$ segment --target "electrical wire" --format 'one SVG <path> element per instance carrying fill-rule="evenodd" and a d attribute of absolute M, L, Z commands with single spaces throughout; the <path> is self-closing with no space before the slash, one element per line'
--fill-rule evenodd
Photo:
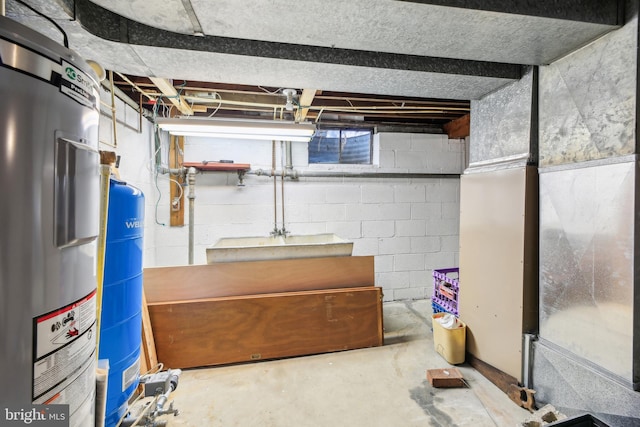
<path fill-rule="evenodd" d="M 219 101 L 218 105 L 214 111 L 208 116 L 209 118 L 213 116 L 213 115 L 217 113 L 220 108 L 222 104 L 222 97 L 217 93 L 219 92 L 214 92 L 216 96 L 216 98 L 218 98 L 220 99 L 220 103 Z"/>
<path fill-rule="evenodd" d="M 164 367 L 163 363 L 159 362 L 153 367 L 151 368 L 146 372 L 140 374 L 140 377 L 154 373 L 156 373 L 161 371 L 165 368 Z"/>
<path fill-rule="evenodd" d="M 173 161 L 176 166 L 179 162 L 180 148 L 179 149 L 178 137 L 174 137 L 170 139 L 170 144 L 174 143 L 173 144 L 174 148 L 174 156 Z"/>
<path fill-rule="evenodd" d="M 178 197 L 178 199 L 182 199 L 184 192 L 182 185 L 176 180 L 172 178 L 169 178 L 169 180 L 177 185 L 180 191 L 180 195 L 176 197 Z"/>
<path fill-rule="evenodd" d="M 62 34 L 63 36 L 63 44 L 65 48 L 69 48 L 68 37 L 66 33 L 59 24 L 58 24 L 51 18 L 47 16 L 43 13 L 37 10 L 28 4 L 21 0 L 14 0 L 17 2 L 22 5 L 26 7 L 35 13 L 51 22 Z"/>
<path fill-rule="evenodd" d="M 273 95 L 278 93 L 282 91 L 283 89 L 284 88 L 280 88 L 272 92 L 263 87 L 258 85 L 257 87 L 267 93 Z"/>
<path fill-rule="evenodd" d="M 162 194 L 158 184 L 158 177 L 159 173 L 156 169 L 155 176 L 155 180 L 154 178 L 155 185 L 158 195 L 155 206 L 155 220 L 156 224 L 162 226 L 166 226 L 166 224 L 158 222 L 158 209 Z"/>
<path fill-rule="evenodd" d="M 156 224 L 164 227 L 166 224 L 159 222 L 158 217 L 158 210 L 159 204 L 162 198 L 162 193 L 159 186 L 158 182 L 159 168 L 162 164 L 161 160 L 157 162 L 157 157 L 158 153 L 162 148 L 162 142 L 160 138 L 159 129 L 156 123 L 156 120 L 158 116 L 158 112 L 161 102 L 164 107 L 164 103 L 159 97 L 153 107 L 152 111 L 152 115 L 154 126 L 154 141 L 158 148 L 155 150 L 154 154 L 151 159 L 154 163 L 154 182 L 157 192 L 157 197 L 155 205 L 154 215 L 154 219 Z"/>
<path fill-rule="evenodd" d="M 147 163 L 146 167 L 148 171 L 153 171 L 155 168 L 152 167 L 152 161 L 154 165 L 156 163 L 155 160 L 155 159 L 158 154 L 162 148 L 162 147 L 159 143 L 158 147 L 151 157 Z M 162 166 L 162 164 L 158 165 L 161 166 Z"/>

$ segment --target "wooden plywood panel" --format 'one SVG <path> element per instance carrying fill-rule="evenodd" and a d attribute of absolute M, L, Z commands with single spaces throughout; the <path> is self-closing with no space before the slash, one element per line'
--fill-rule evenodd
<path fill-rule="evenodd" d="M 461 180 L 460 249 L 460 315 L 467 325 L 467 351 L 479 359 L 516 378 L 521 381 L 521 344 L 523 329 L 524 297 L 526 284 L 524 279 L 526 218 L 525 197 L 527 190 L 527 172 L 525 167 L 462 175 Z"/>
<path fill-rule="evenodd" d="M 374 271 L 374 257 L 370 256 L 356 257 L 332 257 L 224 263 L 171 267 L 148 268 L 144 270 L 144 287 L 146 296 L 149 303 L 233 296 L 322 289 L 331 289 L 345 287 L 373 286 L 375 282 Z"/>
<path fill-rule="evenodd" d="M 167 367 L 180 368 L 206 366 L 336 351 L 383 345 L 381 289 L 374 287 L 286 293 L 149 304 L 149 310 L 155 336 L 158 359 Z"/>

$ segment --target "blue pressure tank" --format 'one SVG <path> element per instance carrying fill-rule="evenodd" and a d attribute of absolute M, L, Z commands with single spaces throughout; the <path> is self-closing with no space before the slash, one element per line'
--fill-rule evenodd
<path fill-rule="evenodd" d="M 103 288 L 99 351 L 99 359 L 109 359 L 105 424 L 108 427 L 116 425 L 127 409 L 127 402 L 139 383 L 142 316 L 142 281 L 144 210 L 144 195 L 139 189 L 112 178 L 110 182 Z"/>

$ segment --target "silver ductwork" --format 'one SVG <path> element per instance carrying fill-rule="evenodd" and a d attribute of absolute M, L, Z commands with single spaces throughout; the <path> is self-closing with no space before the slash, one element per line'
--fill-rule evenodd
<path fill-rule="evenodd" d="M 576 354 L 607 375 L 612 375 L 629 384 L 633 382 L 634 301 L 636 213 L 636 174 L 637 164 L 635 156 L 628 156 L 540 169 L 540 337 L 569 353 Z"/>

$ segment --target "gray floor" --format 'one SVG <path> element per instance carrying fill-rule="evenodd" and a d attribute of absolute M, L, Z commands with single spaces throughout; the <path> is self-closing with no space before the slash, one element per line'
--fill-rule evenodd
<path fill-rule="evenodd" d="M 470 387 L 457 389 L 435 389 L 426 380 L 426 369 L 451 367 L 434 349 L 431 331 L 431 309 L 429 301 L 384 303 L 385 346 L 381 347 L 223 367 L 196 369 L 183 371 L 178 389 L 171 395 L 181 413 L 176 417 L 169 417 L 169 426 L 254 427 L 297 427 L 350 426 L 354 427 L 467 426 L 514 426 L 528 417 L 529 413 L 511 402 L 506 395 L 468 365 L 459 366 Z"/>

